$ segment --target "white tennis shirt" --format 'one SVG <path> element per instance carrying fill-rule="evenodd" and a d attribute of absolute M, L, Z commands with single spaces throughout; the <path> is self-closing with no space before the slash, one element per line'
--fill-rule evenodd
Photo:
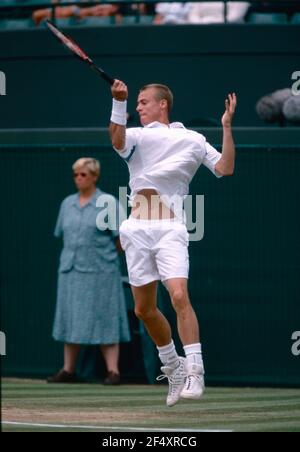
<path fill-rule="evenodd" d="M 221 154 L 207 142 L 204 136 L 194 131 L 186 129 L 182 123 L 175 122 L 168 125 L 158 122 L 153 122 L 146 126 L 126 129 L 126 142 L 125 147 L 122 151 L 118 151 L 119 155 L 126 161 L 129 169 L 130 177 L 129 185 L 131 190 L 130 200 L 132 201 L 137 192 L 143 189 L 155 189 L 160 195 L 164 195 L 168 198 L 177 195 L 183 199 L 188 195 L 190 182 L 200 166 L 202 164 L 212 171 L 216 176 L 220 177 L 215 171 L 215 165 L 221 159 Z"/>

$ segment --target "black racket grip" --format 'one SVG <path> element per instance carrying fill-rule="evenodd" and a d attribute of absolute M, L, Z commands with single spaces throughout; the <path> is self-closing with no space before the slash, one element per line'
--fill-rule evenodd
<path fill-rule="evenodd" d="M 107 73 L 98 67 L 94 64 L 91 64 L 91 68 L 97 72 L 102 78 L 112 86 L 114 82 L 114 79 L 110 77 Z"/>
<path fill-rule="evenodd" d="M 101 75 L 104 80 L 108 82 L 111 86 L 113 85 L 115 80 L 110 77 L 109 75 L 104 72 L 103 71 Z"/>

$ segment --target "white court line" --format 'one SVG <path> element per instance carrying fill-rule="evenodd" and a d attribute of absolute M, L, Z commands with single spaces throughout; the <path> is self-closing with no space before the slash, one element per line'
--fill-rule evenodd
<path fill-rule="evenodd" d="M 154 432 L 209 432 L 217 432 L 215 433 L 222 432 L 234 432 L 231 430 L 195 429 L 189 429 L 155 428 L 128 427 L 108 426 L 100 426 L 82 425 L 60 424 L 50 424 L 32 423 L 28 423 L 9 421 L 4 421 L 1 425 L 7 425 L 30 426 L 35 427 L 58 428 L 67 428 L 90 429 L 97 429 L 120 430 L 131 431 Z"/>

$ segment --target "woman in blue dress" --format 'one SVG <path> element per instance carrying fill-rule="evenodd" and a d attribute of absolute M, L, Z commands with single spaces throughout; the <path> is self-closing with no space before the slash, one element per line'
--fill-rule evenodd
<path fill-rule="evenodd" d="M 58 275 L 58 292 L 53 334 L 54 339 L 64 343 L 64 367 L 55 375 L 49 378 L 47 382 L 78 382 L 75 372 L 76 363 L 81 344 L 99 344 L 107 369 L 106 384 L 117 384 L 120 380 L 120 376 L 118 363 L 119 357 L 119 343 L 129 341 L 130 337 L 126 307 L 120 271 L 118 253 L 121 249 L 118 237 L 119 231 L 110 229 L 104 230 L 97 229 L 96 218 L 102 208 L 96 206 L 97 199 L 102 195 L 109 196 L 96 187 L 100 174 L 100 164 L 97 160 L 90 158 L 81 158 L 75 162 L 73 166 L 74 178 L 78 193 L 69 196 L 62 202 L 55 230 L 55 237 L 63 237 L 63 249 L 61 254 Z"/>

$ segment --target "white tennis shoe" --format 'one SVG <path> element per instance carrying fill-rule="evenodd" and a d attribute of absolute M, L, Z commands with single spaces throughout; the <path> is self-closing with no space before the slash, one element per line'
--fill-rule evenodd
<path fill-rule="evenodd" d="M 180 397 L 184 399 L 188 399 L 199 400 L 202 396 L 204 392 L 205 388 L 204 375 L 204 370 L 202 365 L 193 364 L 187 366 L 187 375 L 186 379 L 185 384 L 181 392 Z"/>
<path fill-rule="evenodd" d="M 169 384 L 169 390 L 166 403 L 168 407 L 172 407 L 179 401 L 181 392 L 184 387 L 187 373 L 186 374 L 186 369 L 185 365 L 186 359 L 180 356 L 178 362 L 174 364 L 177 367 L 167 366 L 160 367 L 163 374 L 156 378 L 158 381 L 162 380 L 167 377 Z"/>

